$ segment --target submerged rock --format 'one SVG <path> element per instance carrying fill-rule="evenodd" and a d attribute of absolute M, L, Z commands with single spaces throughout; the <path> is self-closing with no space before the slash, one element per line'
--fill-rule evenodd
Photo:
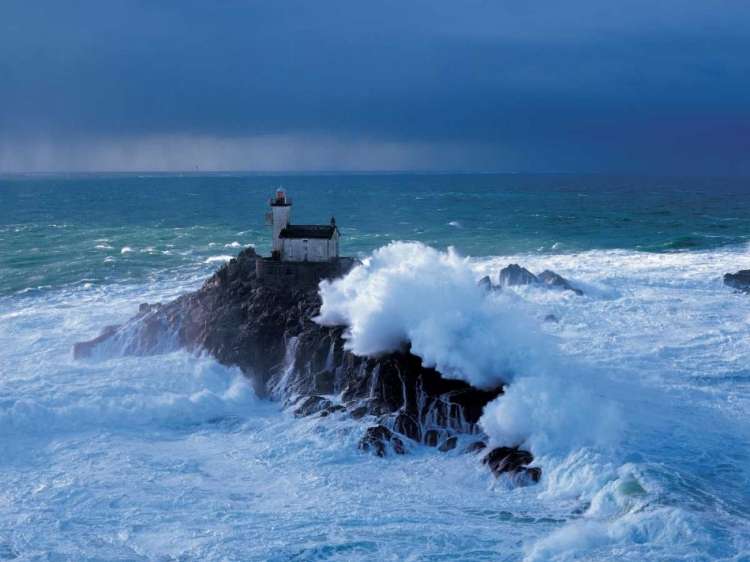
<path fill-rule="evenodd" d="M 533 460 L 533 456 L 529 452 L 520 450 L 516 447 L 499 447 L 492 450 L 483 457 L 483 463 L 489 466 L 489 467 L 496 476 L 507 473 L 512 476 L 524 476 L 533 482 L 538 482 L 541 476 L 541 469 L 537 467 L 527 467 Z"/>
<path fill-rule="evenodd" d="M 368 428 L 358 445 L 361 450 L 374 453 L 378 456 L 384 456 L 391 451 L 396 454 L 406 454 L 406 448 L 403 440 L 387 428 L 381 425 Z"/>
<path fill-rule="evenodd" d="M 484 441 L 475 441 L 470 443 L 464 448 L 464 452 L 469 453 L 478 453 L 486 449 L 487 445 Z"/>
<path fill-rule="evenodd" d="M 746 293 L 750 293 L 750 270 L 741 270 L 734 274 L 728 273 L 724 275 L 724 283 L 728 286 L 743 292 Z"/>
<path fill-rule="evenodd" d="M 559 323 L 559 319 L 553 314 L 548 314 L 550 315 L 545 316 L 544 321 L 546 323 Z"/>
<path fill-rule="evenodd" d="M 458 441 L 458 437 L 454 436 L 449 438 L 444 441 L 438 446 L 438 450 L 442 452 L 448 452 L 456 448 Z"/>
<path fill-rule="evenodd" d="M 329 408 L 333 407 L 333 403 L 329 400 L 321 396 L 311 396 L 304 398 L 295 406 L 294 411 L 297 416 L 308 416 L 325 410 Z"/>
<path fill-rule="evenodd" d="M 73 349 L 73 355 L 75 359 L 90 357 L 94 348 L 113 337 L 121 327 L 120 325 L 108 325 L 103 328 L 97 337 L 89 341 L 75 343 Z"/>

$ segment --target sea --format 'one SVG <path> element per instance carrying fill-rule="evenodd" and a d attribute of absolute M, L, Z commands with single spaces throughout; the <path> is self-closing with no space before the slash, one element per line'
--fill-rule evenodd
<path fill-rule="evenodd" d="M 296 174 L 73 174 L 0 176 L 0 560 L 101 561 L 617 560 L 750 561 L 750 297 L 723 285 L 723 274 L 750 268 L 750 179 L 549 174 Z M 334 216 L 341 233 L 341 252 L 373 265 L 349 281 L 358 299 L 345 304 L 351 323 L 367 307 L 363 330 L 396 326 L 419 341 L 425 362 L 446 361 L 440 350 L 463 353 L 450 367 L 470 371 L 472 362 L 513 356 L 517 370 L 504 395 L 488 405 L 481 424 L 496 445 L 512 440 L 533 452 L 543 479 L 529 487 L 492 476 L 476 456 L 417 446 L 410 455 L 379 458 L 356 449 L 363 425 L 346 419 L 296 418 L 277 403 L 257 394 L 238 368 L 220 366 L 211 356 L 178 351 L 156 355 L 73 359 L 72 346 L 135 314 L 141 302 L 166 302 L 196 289 L 215 270 L 248 245 L 269 254 L 268 200 L 281 185 L 293 200 L 292 223 L 327 224 Z M 487 274 L 496 282 L 500 269 L 513 262 L 534 271 L 554 270 L 586 294 L 526 287 L 505 288 L 484 305 L 468 287 Z M 559 322 L 542 322 L 551 313 Z"/>

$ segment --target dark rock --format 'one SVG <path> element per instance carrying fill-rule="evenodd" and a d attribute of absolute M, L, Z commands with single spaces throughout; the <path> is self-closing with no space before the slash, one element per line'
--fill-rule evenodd
<path fill-rule="evenodd" d="M 559 319 L 553 314 L 552 314 L 545 316 L 544 321 L 546 323 L 559 323 Z"/>
<path fill-rule="evenodd" d="M 352 409 L 349 411 L 350 415 L 353 419 L 357 420 L 361 419 L 368 414 L 368 407 L 363 405 Z"/>
<path fill-rule="evenodd" d="M 434 447 L 438 445 L 438 442 L 440 438 L 441 432 L 435 429 L 431 429 L 424 433 L 424 443 L 425 445 Z"/>
<path fill-rule="evenodd" d="M 108 325 L 103 328 L 97 337 L 89 341 L 75 343 L 73 349 L 73 355 L 75 359 L 90 357 L 93 349 L 97 346 L 113 337 L 117 332 L 120 327 L 119 325 Z"/>
<path fill-rule="evenodd" d="M 420 425 L 415 418 L 407 414 L 401 413 L 395 417 L 393 428 L 393 430 L 417 442 L 421 441 L 421 437 L 422 433 Z"/>
<path fill-rule="evenodd" d="M 542 471 L 540 467 L 531 467 L 525 469 L 525 474 L 533 483 L 538 483 L 541 478 Z"/>
<path fill-rule="evenodd" d="M 319 315 L 321 303 L 317 284 L 321 279 L 343 274 L 354 265 L 353 261 L 325 264 L 321 268 L 262 260 L 252 248 L 247 248 L 207 280 L 200 289 L 164 305 L 147 305 L 139 309 L 139 314 L 122 326 L 109 328 L 92 341 L 75 344 L 75 357 L 85 357 L 106 340 L 108 348 L 124 355 L 156 353 L 182 347 L 193 351 L 208 352 L 224 365 L 237 366 L 250 377 L 259 395 L 265 394 L 291 408 L 300 416 L 320 415 L 324 417 L 347 410 L 352 419 L 377 426 L 369 428 L 359 447 L 382 455 L 392 451 L 403 455 L 409 448 L 409 441 L 437 446 L 461 435 L 482 436 L 477 424 L 486 404 L 502 393 L 502 388 L 479 389 L 459 380 L 442 378 L 436 370 L 424 367 L 421 359 L 406 349 L 376 357 L 356 357 L 345 349 L 344 327 L 321 326 L 312 320 Z M 335 404 L 324 396 L 340 395 L 342 404 Z M 295 270 L 288 277 L 287 267 Z"/>
<path fill-rule="evenodd" d="M 333 405 L 326 408 L 320 412 L 320 417 L 326 417 L 332 414 L 341 412 L 345 412 L 347 411 L 345 407 L 341 405 Z"/>
<path fill-rule="evenodd" d="M 477 285 L 482 288 L 489 292 L 501 290 L 501 287 L 493 284 L 489 276 L 486 276 L 478 281 Z"/>
<path fill-rule="evenodd" d="M 536 276 L 526 269 L 516 264 L 511 264 L 501 270 L 499 276 L 499 282 L 501 287 L 525 285 L 539 283 L 539 280 Z"/>
<path fill-rule="evenodd" d="M 296 415 L 301 416 L 308 416 L 319 412 L 325 409 L 329 408 L 333 405 L 331 401 L 321 396 L 309 396 L 302 399 L 294 410 Z"/>
<path fill-rule="evenodd" d="M 572 287 L 568 281 L 561 276 L 550 270 L 546 270 L 537 277 L 539 281 L 549 286 L 563 290 L 567 290 L 572 291 L 579 296 L 583 296 L 585 294 L 582 290 Z"/>
<path fill-rule="evenodd" d="M 732 274 L 728 273 L 724 275 L 724 283 L 728 286 L 746 293 L 750 293 L 750 270 L 742 270 Z"/>
<path fill-rule="evenodd" d="M 484 441 L 474 441 L 466 446 L 464 449 L 464 452 L 469 453 L 475 453 L 480 452 L 486 449 L 487 445 Z"/>
<path fill-rule="evenodd" d="M 447 452 L 452 450 L 456 448 L 459 439 L 455 436 L 453 436 L 444 441 L 437 447 L 440 452 Z"/>
<path fill-rule="evenodd" d="M 527 465 L 533 461 L 533 456 L 529 452 L 520 450 L 516 447 L 499 447 L 492 450 L 482 459 L 484 464 L 488 465 L 489 467 L 496 476 L 507 473 L 512 476 L 519 476 L 528 478 L 533 482 L 537 482 L 541 476 L 541 469 L 537 467 L 529 468 Z M 523 484 L 523 478 L 518 482 Z"/>
<path fill-rule="evenodd" d="M 364 451 L 371 452 L 381 457 L 387 455 L 390 448 L 396 454 L 406 454 L 406 448 L 404 443 L 401 438 L 385 427 L 381 425 L 377 425 L 369 428 L 359 443 L 359 448 Z"/>

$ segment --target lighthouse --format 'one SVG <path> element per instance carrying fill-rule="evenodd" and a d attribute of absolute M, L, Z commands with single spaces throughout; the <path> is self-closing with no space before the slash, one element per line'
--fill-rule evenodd
<path fill-rule="evenodd" d="M 276 196 L 270 199 L 269 203 L 272 208 L 271 222 L 273 231 L 273 251 L 281 253 L 282 249 L 282 243 L 280 237 L 281 231 L 290 226 L 290 219 L 292 199 L 287 197 L 284 188 L 279 188 L 276 192 Z"/>
<path fill-rule="evenodd" d="M 270 198 L 269 203 L 273 211 L 267 214 L 267 224 L 272 227 L 273 238 L 272 251 L 272 258 L 277 261 L 294 262 L 327 262 L 335 260 L 339 257 L 338 250 L 340 233 L 333 218 L 328 225 L 293 225 L 290 221 L 292 199 L 287 196 L 286 191 L 282 188 L 278 188 L 275 197 Z"/>

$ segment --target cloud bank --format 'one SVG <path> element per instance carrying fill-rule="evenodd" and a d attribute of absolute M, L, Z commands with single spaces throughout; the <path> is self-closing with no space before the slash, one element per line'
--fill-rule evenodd
<path fill-rule="evenodd" d="M 325 0 L 321 2 L 210 2 L 204 1 L 127 3 L 90 0 L 65 4 L 48 0 L 4 3 L 0 25 L 0 161 L 3 171 L 193 169 L 201 159 L 206 169 L 285 170 L 374 170 L 597 171 L 750 173 L 747 155 L 750 126 L 750 63 L 745 55 L 750 49 L 750 5 L 739 0 L 604 3 L 586 0 L 524 4 L 509 2 L 388 1 L 372 4 Z"/>

